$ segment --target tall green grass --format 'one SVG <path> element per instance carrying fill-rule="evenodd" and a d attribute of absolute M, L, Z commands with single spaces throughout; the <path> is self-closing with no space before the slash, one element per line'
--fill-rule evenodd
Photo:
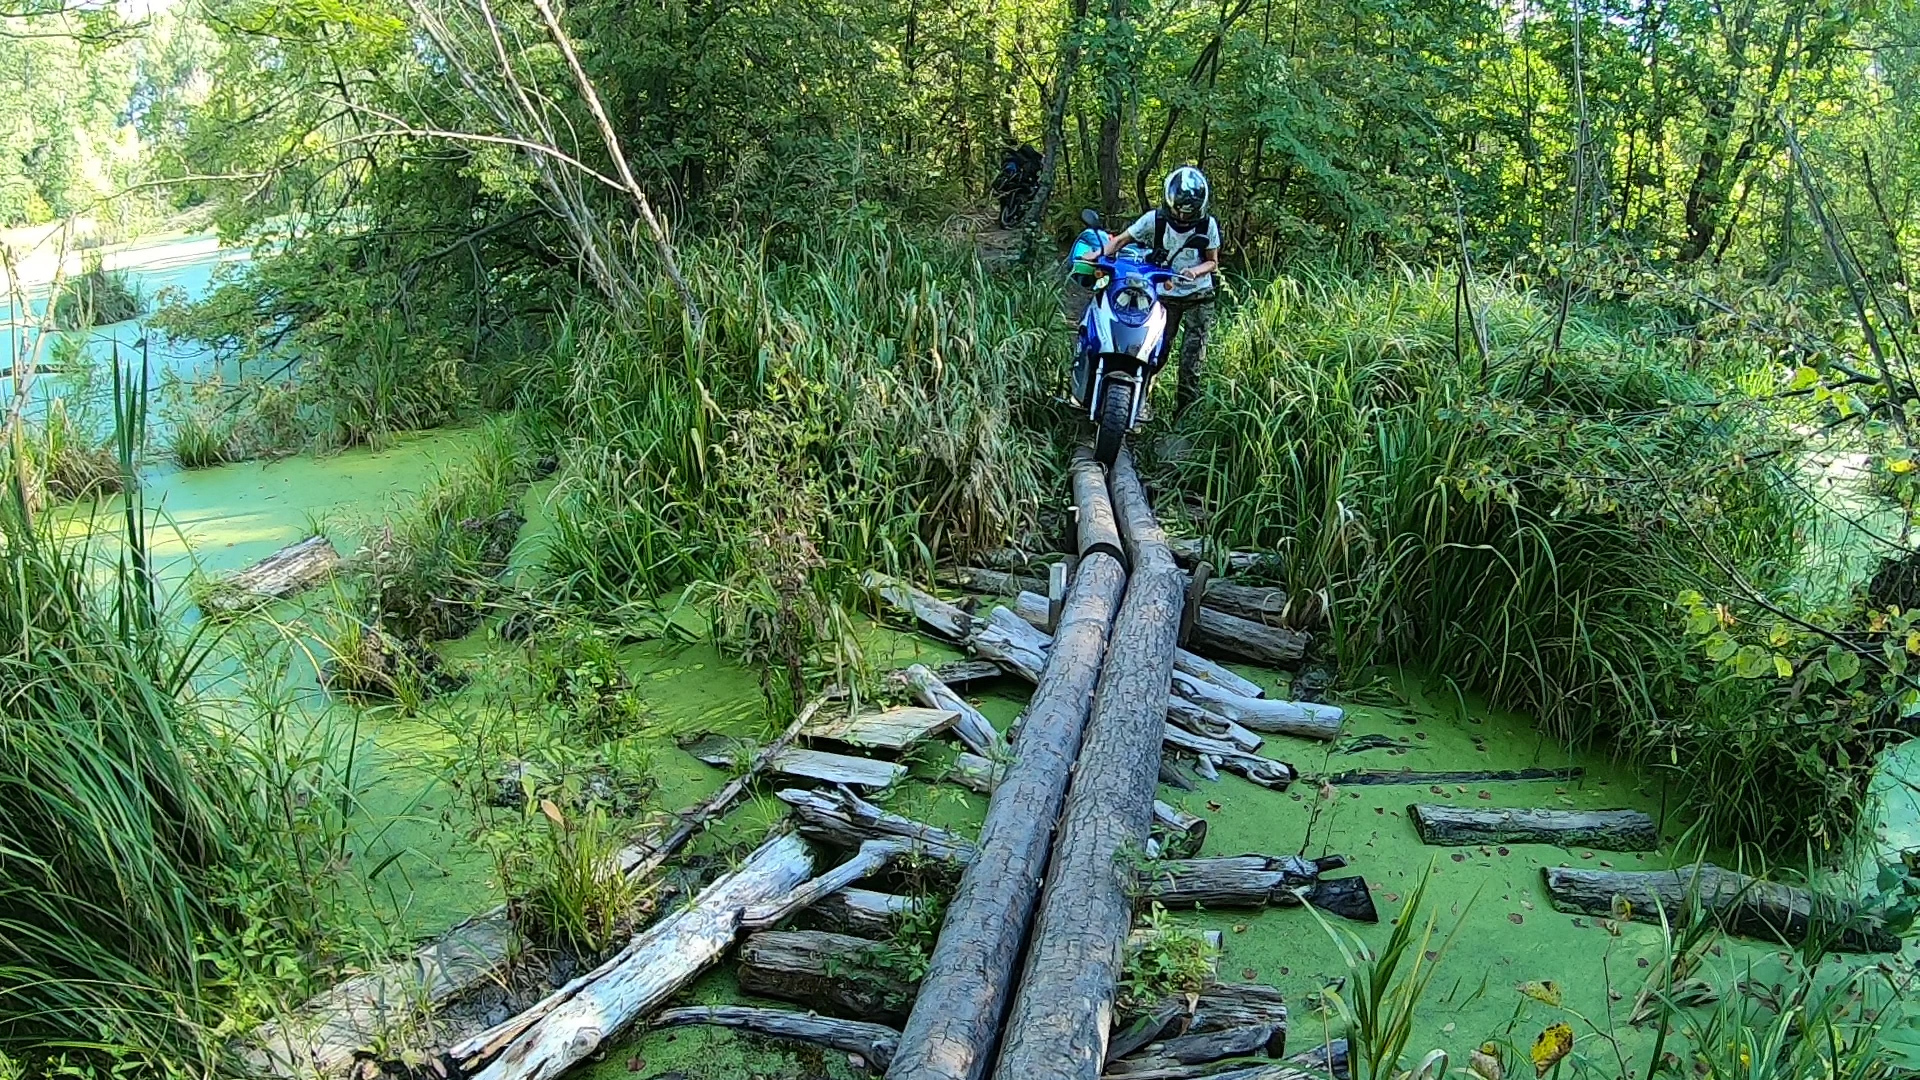
<path fill-rule="evenodd" d="M 1677 631 L 1674 598 L 1731 566 L 1764 589 L 1783 582 L 1799 557 L 1804 506 L 1782 492 L 1766 469 L 1736 464 L 1775 433 L 1763 420 L 1678 405 L 1713 400 L 1717 386 L 1654 341 L 1573 318 L 1561 354 L 1548 352 L 1554 310 L 1536 296 L 1496 287 L 1483 300 L 1493 354 L 1484 362 L 1458 335 L 1452 283 L 1412 271 L 1359 280 L 1335 277 L 1276 282 L 1225 320 L 1210 356 L 1211 376 L 1185 430 L 1193 449 L 1167 467 L 1180 488 L 1204 495 L 1221 541 L 1276 551 L 1275 576 L 1299 598 L 1322 591 L 1331 604 L 1325 629 L 1346 668 L 1386 663 L 1425 667 L 1539 719 L 1554 736 L 1602 746 L 1678 774 L 1674 789 L 1722 840 L 1796 842 L 1845 814 L 1823 784 L 1811 784 L 1801 749 L 1777 729 L 1751 738 L 1760 692 L 1699 671 Z"/>

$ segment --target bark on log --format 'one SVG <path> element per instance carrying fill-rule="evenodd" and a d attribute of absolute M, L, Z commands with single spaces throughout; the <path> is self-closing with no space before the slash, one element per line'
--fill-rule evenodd
<path fill-rule="evenodd" d="M 1086 447 L 1076 449 L 1070 475 L 1076 513 L 1078 554 L 1082 561 L 1096 552 L 1107 554 L 1126 568 L 1124 552 L 1114 510 L 1107 489 L 1106 471 L 1094 458 Z"/>
<path fill-rule="evenodd" d="M 1205 655 L 1224 656 L 1274 668 L 1289 666 L 1302 659 L 1311 640 L 1311 635 L 1283 627 L 1269 626 L 1228 614 L 1215 608 L 1202 606 L 1188 643 L 1195 651 Z"/>
<path fill-rule="evenodd" d="M 1657 922 L 1663 910 L 1669 925 L 1685 925 L 1696 907 L 1713 918 L 1729 933 L 1796 945 L 1814 933 L 1834 936 L 1837 952 L 1897 952 L 1901 941 L 1851 902 L 1793 886 L 1761 880 L 1710 865 L 1669 870 L 1629 871 L 1544 868 L 1549 897 L 1556 910 L 1606 917 L 1624 915 L 1635 920 Z"/>
<path fill-rule="evenodd" d="M 951 900 L 890 1076 L 947 1080 L 977 1080 L 985 1074 L 1011 998 L 1016 965 L 1027 942 L 1053 832 L 1080 747 L 1109 635 L 1127 581 L 1117 557 L 1097 548 L 1079 561 L 1056 637 L 1050 641 L 1048 659 L 1021 726 L 1012 757 L 1000 775 L 978 838 L 977 850 Z M 1085 517 L 1100 518 L 1091 508 L 1107 504 L 1104 489 L 1083 490 L 1076 482 L 1076 497 Z"/>
<path fill-rule="evenodd" d="M 1162 837 L 1162 851 L 1171 857 L 1190 858 L 1198 854 L 1204 843 L 1208 827 L 1207 820 L 1156 799 L 1153 803 L 1154 832 Z"/>
<path fill-rule="evenodd" d="M 862 583 L 890 608 L 902 616 L 913 620 L 936 635 L 955 643 L 964 642 L 978 627 L 978 620 L 956 606 L 933 596 L 908 583 L 876 571 L 868 571 Z"/>
<path fill-rule="evenodd" d="M 829 1010 L 854 1018 L 897 1026 L 915 997 L 915 985 L 867 961 L 886 947 L 881 942 L 818 931 L 763 931 L 749 936 L 739 948 L 738 984 L 743 992 Z"/>
<path fill-rule="evenodd" d="M 844 789 L 834 792 L 787 789 L 776 792 L 776 797 L 790 805 L 803 835 L 846 850 L 857 850 L 869 839 L 903 840 L 914 850 L 933 858 L 959 862 L 971 861 L 975 850 L 973 843 L 955 833 L 883 810 Z"/>
<path fill-rule="evenodd" d="M 1185 996 L 1169 998 L 1113 1036 L 1109 1050 L 1108 1066 L 1152 1043 L 1185 1034 L 1217 1032 L 1253 1027 L 1276 1027 L 1285 1031 L 1288 1015 L 1281 991 L 1271 986 L 1249 983 L 1220 984 L 1215 982 L 1190 1002 Z"/>
<path fill-rule="evenodd" d="M 1461 846 L 1483 844 L 1538 843 L 1622 851 L 1652 851 L 1659 846 L 1658 830 L 1650 816 L 1635 810 L 1583 811 L 1548 809 L 1483 809 L 1432 804 L 1413 804 L 1407 808 L 1423 843 L 1436 846 Z"/>
<path fill-rule="evenodd" d="M 1248 855 L 1218 858 L 1163 860 L 1142 869 L 1139 891 L 1142 902 L 1158 902 L 1170 909 L 1197 907 L 1214 908 L 1237 907 L 1296 906 L 1303 902 L 1357 921 L 1377 922 L 1377 915 L 1363 877 L 1325 878 L 1321 875 L 1332 866 L 1295 856 Z"/>
<path fill-rule="evenodd" d="M 291 596 L 326 578 L 336 570 L 341 560 L 331 541 L 322 536 L 314 536 L 283 548 L 262 560 L 215 584 L 200 598 L 199 603 L 206 615 L 217 617 L 237 614 L 274 600 Z"/>
<path fill-rule="evenodd" d="M 853 936 L 880 939 L 890 936 L 898 926 L 900 920 L 914 911 L 917 902 L 910 897 L 855 888 L 847 888 L 822 898 L 803 914 L 811 928 L 824 929 Z"/>
<path fill-rule="evenodd" d="M 1419 772 L 1410 770 L 1368 770 L 1344 772 L 1320 778 L 1315 782 L 1335 786 L 1368 786 L 1414 784 L 1421 785 L 1471 784 L 1489 782 L 1571 781 L 1582 777 L 1585 771 L 1579 767 L 1562 769 L 1531 768 L 1518 770 L 1456 771 Z"/>
<path fill-rule="evenodd" d="M 1277 790 L 1284 790 L 1296 776 L 1295 770 L 1288 764 L 1242 751 L 1228 742 L 1194 734 L 1171 723 L 1163 723 L 1163 737 L 1167 746 L 1199 756 L 1202 760 L 1237 773 L 1255 784 Z"/>
<path fill-rule="evenodd" d="M 990 616 L 987 624 L 969 639 L 968 646 L 975 656 L 995 662 L 1011 673 L 1037 685 L 1046 662 L 1046 652 L 1051 640 L 1002 608 L 996 607 L 993 612 L 1008 616 L 1012 622 L 1003 619 L 996 621 Z"/>
<path fill-rule="evenodd" d="M 1007 747 L 1000 734 L 986 717 L 956 693 L 930 669 L 924 665 L 916 664 L 905 669 L 904 682 L 916 700 L 927 706 L 954 712 L 958 718 L 953 726 L 954 733 L 973 753 L 995 760 L 1005 757 Z"/>
<path fill-rule="evenodd" d="M 630 944 L 591 973 L 569 999 L 547 1011 L 476 1076 L 476 1080 L 549 1080 L 561 1075 L 642 1014 L 658 1006 L 717 959 L 734 940 L 742 908 L 782 896 L 806 880 L 812 870 L 812 856 L 798 836 L 787 834 L 770 839 L 747 858 L 739 869 L 720 878 L 699 893 L 691 907 L 673 913 L 633 939 Z M 471 1076 L 474 1062 L 462 1062 L 463 1069 Z"/>
<path fill-rule="evenodd" d="M 1165 722 L 1164 693 L 1172 674 L 1183 583 L 1124 449 L 1109 473 L 1110 492 L 1133 568 L 1099 679 L 1092 714 L 1066 802 L 1029 955 L 1001 1047 L 997 1075 L 1032 1080 L 1074 1077 L 1096 1080 L 1103 1064 L 1115 993 L 1132 916 L 1133 879 L 1122 854 L 1143 849 L 1148 839 Z"/>
<path fill-rule="evenodd" d="M 879 872 L 909 850 L 905 843 L 888 840 L 870 840 L 862 844 L 853 857 L 841 863 L 826 873 L 812 879 L 776 901 L 748 906 L 741 915 L 741 928 L 748 930 L 758 930 L 774 926 L 794 914 L 864 878 Z"/>
<path fill-rule="evenodd" d="M 1213 683 L 1176 671 L 1171 679 L 1175 694 L 1194 702 L 1217 714 L 1256 731 L 1330 740 L 1338 737 L 1344 721 L 1344 711 L 1337 706 L 1243 697 Z"/>
<path fill-rule="evenodd" d="M 1197 791 L 1197 786 L 1174 761 L 1168 759 L 1163 756 L 1159 776 L 1162 783 L 1186 792 Z"/>
<path fill-rule="evenodd" d="M 1151 1044 L 1136 1055 L 1107 1064 L 1105 1076 L 1139 1079 L 1150 1077 L 1193 1076 L 1204 1075 L 1201 1071 L 1189 1073 L 1180 1067 L 1207 1064 L 1229 1058 L 1254 1056 L 1277 1057 L 1285 1052 L 1286 1026 L 1266 1024 L 1217 1031 L 1193 1032 Z"/>
<path fill-rule="evenodd" d="M 1265 625 L 1276 626 L 1284 625 L 1283 617 L 1287 612 L 1289 597 L 1285 589 L 1244 585 L 1219 577 L 1212 577 L 1206 583 L 1202 593 L 1203 605 L 1233 616 Z"/>
<path fill-rule="evenodd" d="M 1174 670 L 1182 677 L 1210 684 L 1220 692 L 1233 696 L 1235 700 L 1258 697 L 1264 693 L 1262 688 L 1214 662 L 1183 649 L 1176 649 Z M 1044 653 L 1052 641 L 1046 636 L 1045 625 L 1049 606 L 1046 597 L 1024 589 L 1015 596 L 1013 612 L 1039 636 L 1023 635 L 1009 628 L 1009 635 L 1019 637 L 1030 648 Z"/>
<path fill-rule="evenodd" d="M 892 1060 L 899 1034 L 895 1029 L 880 1024 L 826 1017 L 796 1011 L 742 1006 L 699 1006 L 665 1010 L 656 1017 L 650 1026 L 657 1029 L 691 1025 L 723 1026 L 772 1038 L 803 1042 L 859 1056 L 874 1068 L 885 1068 Z"/>

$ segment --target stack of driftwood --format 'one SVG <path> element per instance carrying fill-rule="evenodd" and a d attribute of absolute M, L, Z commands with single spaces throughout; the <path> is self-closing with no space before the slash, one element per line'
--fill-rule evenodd
<path fill-rule="evenodd" d="M 1292 1077 L 1306 1064 L 1282 1061 L 1287 1012 L 1273 988 L 1226 984 L 1121 1015 L 1116 992 L 1142 907 L 1217 908 L 1312 904 L 1358 920 L 1376 917 L 1363 879 L 1329 875 L 1346 861 L 1266 854 L 1202 858 L 1206 821 L 1154 798 L 1169 756 L 1188 757 L 1203 775 L 1223 769 L 1276 789 L 1295 779 L 1292 767 L 1259 754 L 1265 732 L 1334 738 L 1344 718 L 1334 706 L 1268 700 L 1257 685 L 1187 648 L 1238 658 L 1298 659 L 1305 637 L 1213 607 L 1220 583 L 1205 591 L 1178 565 L 1126 456 L 1108 473 L 1083 454 L 1071 469 L 1079 535 L 1071 569 L 981 616 L 898 581 L 876 576 L 868 584 L 894 611 L 979 658 L 971 663 L 898 672 L 899 687 L 918 704 L 863 714 L 811 706 L 777 741 L 755 748 L 706 739 L 689 747 L 705 761 L 745 769 L 669 834 L 621 853 L 627 872 L 648 875 L 760 777 L 778 774 L 793 823 L 599 965 L 505 1021 L 450 1042 L 439 1063 L 448 1073 L 491 1080 L 557 1077 L 631 1024 L 716 1024 L 833 1047 L 895 1077 Z M 513 941 L 504 909 L 464 925 L 465 942 L 442 940 L 400 969 L 348 982 L 288 1020 L 255 1033 L 255 1065 L 278 1075 L 341 1073 L 365 1052 L 403 982 L 441 1002 L 495 974 Z M 991 796 L 984 824 L 973 838 L 890 812 L 868 799 L 903 776 L 902 750 L 947 733 L 966 746 L 951 778 Z M 925 971 L 892 960 L 888 939 L 922 900 L 888 889 L 901 862 L 944 865 L 953 889 Z M 805 1006 L 805 1012 L 750 1007 L 662 1008 L 682 988 L 732 950 L 744 991 Z M 953 688 L 1007 672 L 1033 682 L 1033 694 L 1009 741 Z M 1235 1058 L 1254 1058 L 1246 1070 L 1221 1072 Z"/>

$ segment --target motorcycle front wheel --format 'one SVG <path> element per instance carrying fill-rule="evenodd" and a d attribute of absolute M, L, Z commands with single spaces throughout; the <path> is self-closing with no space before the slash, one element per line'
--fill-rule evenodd
<path fill-rule="evenodd" d="M 1115 379 L 1105 386 L 1097 417 L 1097 428 L 1095 443 L 1095 457 L 1103 466 L 1111 466 L 1116 459 L 1130 424 L 1132 405 L 1130 384 Z"/>

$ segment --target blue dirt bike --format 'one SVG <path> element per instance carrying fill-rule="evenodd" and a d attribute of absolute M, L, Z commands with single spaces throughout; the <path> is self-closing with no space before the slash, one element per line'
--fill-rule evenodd
<path fill-rule="evenodd" d="M 1072 388 L 1073 403 L 1096 425 L 1095 456 L 1103 465 L 1113 464 L 1126 436 L 1140 421 L 1152 379 L 1167 359 L 1166 311 L 1159 296 L 1159 286 L 1178 275 L 1148 260 L 1148 248 L 1130 243 L 1113 258 L 1100 255 L 1111 234 L 1103 230 L 1099 216 L 1089 208 L 1081 216 L 1088 227 L 1076 240 L 1072 253 L 1071 279 L 1094 293 L 1081 319 L 1075 352 Z"/>

